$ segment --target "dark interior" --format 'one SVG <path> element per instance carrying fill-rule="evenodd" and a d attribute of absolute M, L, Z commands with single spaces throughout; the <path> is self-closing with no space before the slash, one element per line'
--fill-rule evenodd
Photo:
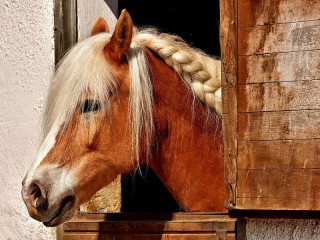
<path fill-rule="evenodd" d="M 147 0 L 119 0 L 119 15 L 122 9 L 127 9 L 133 20 L 135 26 L 139 27 L 148 26 L 156 27 L 161 32 L 173 33 L 181 37 L 194 47 L 198 48 L 211 55 L 220 56 L 219 33 L 219 1 L 215 0 L 211 1 L 205 0 L 192 1 L 188 0 L 163 0 L 159 1 Z M 167 212 L 182 211 L 150 167 L 142 166 L 142 174 L 135 172 L 130 173 L 122 177 L 122 212 Z"/>
<path fill-rule="evenodd" d="M 219 0 L 200 0 L 196 1 L 186 0 L 163 0 L 159 1 L 143 0 L 119 0 L 119 15 L 122 9 L 127 9 L 133 20 L 135 26 L 150 26 L 157 27 L 162 32 L 174 33 L 180 36 L 189 43 L 195 47 L 202 49 L 206 53 L 217 56 L 220 56 L 219 34 Z"/>

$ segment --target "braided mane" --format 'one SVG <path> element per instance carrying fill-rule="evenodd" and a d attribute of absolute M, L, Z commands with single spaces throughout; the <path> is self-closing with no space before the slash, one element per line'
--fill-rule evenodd
<path fill-rule="evenodd" d="M 164 33 L 158 33 L 155 29 L 150 28 L 139 31 L 136 28 L 133 37 L 133 44 L 140 47 L 145 47 L 151 50 L 157 54 L 170 66 L 175 70 L 186 83 L 188 83 L 195 94 L 199 99 L 211 107 L 215 109 L 218 114 L 221 115 L 221 64 L 220 60 L 212 58 L 201 51 L 197 49 L 192 48 L 179 37 L 175 35 L 171 35 Z"/>

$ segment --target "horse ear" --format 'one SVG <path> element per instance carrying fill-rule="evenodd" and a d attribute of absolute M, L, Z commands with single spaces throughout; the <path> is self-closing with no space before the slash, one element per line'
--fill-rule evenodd
<path fill-rule="evenodd" d="M 110 42 L 106 45 L 105 50 L 110 57 L 117 62 L 121 62 L 122 61 L 130 46 L 132 38 L 133 28 L 133 23 L 131 18 L 128 12 L 124 9 L 121 13 L 119 18 L 116 24 L 115 29 L 111 37 Z"/>
<path fill-rule="evenodd" d="M 99 33 L 104 32 L 109 32 L 109 27 L 106 21 L 101 17 L 99 17 L 96 22 L 91 32 L 91 36 L 92 36 Z"/>

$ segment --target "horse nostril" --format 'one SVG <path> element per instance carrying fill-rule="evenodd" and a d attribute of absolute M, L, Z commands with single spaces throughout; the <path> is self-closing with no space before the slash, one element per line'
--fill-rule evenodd
<path fill-rule="evenodd" d="M 39 186 L 38 185 L 34 183 L 34 184 L 31 185 L 30 190 L 30 195 L 33 195 L 35 199 L 36 199 L 42 196 L 41 190 Z"/>
<path fill-rule="evenodd" d="M 44 187 L 42 186 L 38 183 L 34 183 L 30 185 L 30 190 L 29 194 L 31 198 L 30 197 L 33 206 L 37 208 L 39 210 L 43 210 L 41 211 L 47 210 L 48 206 L 48 201 L 45 194 Z"/>
<path fill-rule="evenodd" d="M 68 196 L 67 196 L 63 199 L 62 204 L 63 205 L 65 205 L 71 202 L 74 202 L 75 200 L 75 196 L 71 195 L 70 195 Z"/>

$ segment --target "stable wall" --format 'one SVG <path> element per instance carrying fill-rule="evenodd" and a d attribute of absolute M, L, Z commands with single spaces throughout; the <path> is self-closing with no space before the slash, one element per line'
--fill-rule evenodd
<path fill-rule="evenodd" d="M 1 109 L 0 118 L 0 191 L 1 195 L 0 214 L 0 239 L 21 240 L 19 239 L 36 240 L 43 239 L 47 240 L 54 239 L 53 229 L 46 228 L 40 223 L 30 218 L 20 195 L 22 180 L 32 162 L 40 143 L 41 127 L 41 116 L 46 95 L 48 84 L 54 68 L 53 10 L 53 1 L 33 0 L 20 1 L 16 0 L 2 0 L 0 8 L 0 102 Z"/>

